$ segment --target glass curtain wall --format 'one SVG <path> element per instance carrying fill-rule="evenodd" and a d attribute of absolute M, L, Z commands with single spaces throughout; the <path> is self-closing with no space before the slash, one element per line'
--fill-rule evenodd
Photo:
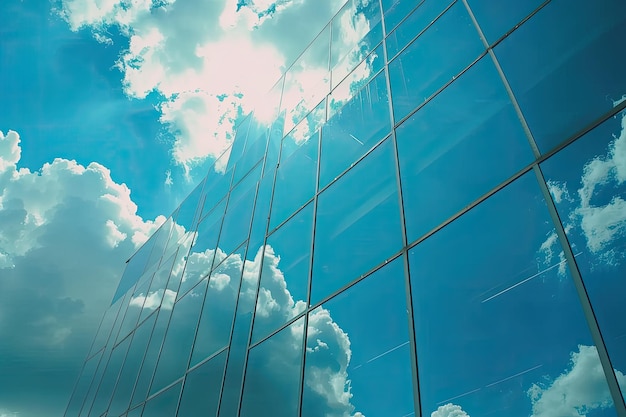
<path fill-rule="evenodd" d="M 491 0 L 349 0 L 267 94 L 263 108 L 239 122 L 233 145 L 178 209 L 129 261 L 111 305 L 106 311 L 69 402 L 65 417 L 282 416 L 330 417 L 415 416 L 448 417 L 503 415 L 514 417 L 625 416 L 626 366 L 626 197 L 626 3 L 620 0 L 495 1 Z"/>

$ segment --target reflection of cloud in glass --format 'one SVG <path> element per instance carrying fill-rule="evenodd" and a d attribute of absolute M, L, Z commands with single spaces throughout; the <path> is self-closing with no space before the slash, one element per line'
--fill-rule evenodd
<path fill-rule="evenodd" d="M 602 262 L 609 264 L 616 265 L 626 256 L 612 248 L 616 239 L 626 236 L 626 201 L 616 193 L 616 188 L 623 185 L 626 180 L 626 114 L 622 114 L 620 134 L 610 143 L 606 154 L 602 156 L 596 156 L 584 165 L 579 187 L 575 198 L 570 194 L 566 182 L 548 181 L 548 186 L 554 200 L 557 204 L 564 203 L 576 203 L 575 207 L 571 209 L 565 231 L 571 230 L 575 225 L 579 225 L 590 252 L 598 256 Z M 550 235 L 542 247 L 549 255 L 550 240 L 557 241 Z M 610 201 L 600 203 L 602 193 L 608 193 L 612 195 Z"/>
<path fill-rule="evenodd" d="M 431 417 L 470 417 L 460 406 L 450 403 L 438 407 L 437 410 L 431 413 Z"/>
<path fill-rule="evenodd" d="M 579 345 L 578 352 L 571 352 L 571 367 L 549 383 L 534 383 L 527 392 L 532 402 L 533 412 L 533 417 L 575 417 L 586 416 L 591 410 L 608 408 L 613 404 L 602 366 L 595 346 Z M 622 387 L 626 382 L 626 375 L 616 370 L 617 379 Z"/>

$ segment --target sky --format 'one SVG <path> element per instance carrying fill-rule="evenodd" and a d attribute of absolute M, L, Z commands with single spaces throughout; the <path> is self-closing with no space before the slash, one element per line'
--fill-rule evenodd
<path fill-rule="evenodd" d="M 287 109 L 285 155 L 277 174 L 277 196 L 269 226 L 274 228 L 314 195 L 318 161 L 322 185 L 333 183 L 318 199 L 312 290 L 313 304 L 394 254 L 402 245 L 393 142 L 388 138 L 338 181 L 333 179 L 389 132 L 387 84 L 405 86 L 394 95 L 395 118 L 403 116 L 484 50 L 461 2 L 456 2 L 438 23 L 391 64 L 387 80 L 377 48 L 328 98 L 329 121 L 321 134 L 348 140 L 322 143 L 321 160 L 315 137 L 326 109 L 322 96 L 372 50 L 351 50 L 368 31 L 380 30 L 364 7 L 339 17 L 323 31 L 304 55 L 298 56 L 345 2 L 341 0 L 4 0 L 0 10 L 0 204 L 0 417 L 45 417 L 62 415 L 103 312 L 111 303 L 126 260 L 163 224 L 186 245 L 192 240 L 182 225 L 166 219 L 209 170 L 224 171 L 234 128 L 252 108 L 260 118 L 271 87 L 288 68 L 282 105 Z M 534 177 L 528 174 L 411 250 L 406 259 L 411 268 L 417 339 L 420 349 L 423 407 L 433 417 L 462 417 L 512 409 L 539 417 L 611 415 L 611 401 L 597 353 L 581 313 L 563 251 Z M 250 350 L 250 380 L 268 391 L 244 392 L 242 407 L 252 410 L 274 392 L 294 392 L 301 368 L 296 359 L 306 354 L 304 401 L 310 415 L 363 417 L 390 410 L 377 399 L 391 397 L 395 415 L 413 416 L 403 263 L 400 257 L 309 313 L 306 343 L 302 318 Z M 406 223 L 412 241 L 532 160 L 531 148 L 489 56 L 484 57 L 396 130 L 404 188 L 439 192 L 436 208 L 417 193 L 403 195 L 406 213 L 421 212 Z M 239 295 L 238 315 L 247 316 L 256 308 L 254 344 L 302 312 L 306 303 L 308 261 L 314 209 L 309 205 L 275 231 L 264 252 L 251 250 L 245 260 L 236 248 L 245 232 L 235 216 L 224 220 L 231 232 L 215 251 L 209 242 L 195 241 L 183 273 L 184 258 L 169 258 L 188 292 L 141 280 L 127 302 L 139 317 L 161 308 L 147 322 L 164 332 L 168 318 L 185 323 L 197 318 L 199 308 L 212 308 L 207 317 L 235 317 L 235 301 Z M 623 192 L 626 119 L 622 112 L 541 166 L 594 300 L 606 300 L 623 289 L 625 224 Z M 514 34 L 497 51 L 525 110 L 546 106 L 551 74 L 520 70 L 515 60 L 535 49 L 532 35 L 552 30 L 551 19 L 563 4 L 556 1 Z M 478 135 L 501 159 L 490 157 L 484 183 L 450 194 L 465 171 L 444 169 L 452 162 L 461 166 Z M 620 301 L 603 303 L 598 315 L 620 384 L 626 384 Z M 165 386 L 191 348 L 189 326 L 173 326 L 164 343 L 154 390 Z M 564 112 L 557 124 L 541 111 L 529 113 L 529 123 L 547 147 L 580 128 L 572 112 Z M 571 42 L 574 62 L 555 55 L 553 66 L 581 85 L 587 67 L 571 64 L 584 61 L 589 47 L 605 66 L 611 51 L 607 41 L 594 39 L 602 48 Z M 567 104 L 586 116 L 621 104 L 621 76 L 604 77 L 600 100 L 569 100 Z M 191 362 L 224 348 L 231 325 L 226 319 L 203 326 Z M 399 51 L 443 6 L 432 2 L 391 37 Z M 504 18 L 486 29 L 486 36 L 496 38 L 537 4 L 498 10 Z M 462 37 L 468 43 L 443 61 L 459 68 L 439 66 L 445 36 Z M 252 195 L 243 180 L 234 213 L 250 218 Z M 588 3 L 575 1 L 576 12 L 561 27 L 574 31 Z M 482 0 L 470 0 L 479 19 L 492 12 Z M 160 350 L 139 337 L 133 354 Z M 217 208 L 200 226 L 210 228 L 222 215 Z M 201 279 L 215 258 L 224 262 L 209 278 Z M 395 384 L 381 384 L 378 375 L 393 372 Z M 249 296 L 257 278 L 261 282 L 258 302 Z M 285 401 L 283 413 L 289 417 L 298 403 Z M 618 24 L 603 16 L 595 17 L 609 29 Z M 432 140 L 413 141 L 416 129 Z M 364 106 L 373 110 L 359 126 Z M 320 61 L 333 66 L 330 80 Z M 470 361 L 458 346 L 473 350 Z M 491 367 L 496 350 L 501 361 Z M 449 263 L 451 249 L 459 257 Z M 334 54 L 326 53 L 331 38 Z"/>
<path fill-rule="evenodd" d="M 236 0 L 198 2 L 190 1 L 6 0 L 0 6 L 0 99 L 3 103 L 0 115 L 0 319 L 0 416 L 61 416 L 98 322 L 117 285 L 124 263 L 204 176 L 208 168 L 230 143 L 233 126 L 275 82 L 288 63 L 292 62 L 341 5 L 339 0 L 318 2 L 287 1 L 238 4 Z M 294 14 L 307 13 L 311 25 L 293 32 Z"/>

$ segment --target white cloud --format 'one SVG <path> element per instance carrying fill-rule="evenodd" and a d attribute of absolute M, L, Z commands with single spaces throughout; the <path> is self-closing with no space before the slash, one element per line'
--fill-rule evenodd
<path fill-rule="evenodd" d="M 453 404 L 449 403 L 444 405 L 439 406 L 437 410 L 431 413 L 431 417 L 468 417 L 470 416 L 458 405 Z"/>
<path fill-rule="evenodd" d="M 547 185 L 551 194 L 554 199 L 555 203 L 559 204 L 566 200 L 571 202 L 574 200 L 570 196 L 566 183 L 561 183 L 557 181 L 548 180 Z"/>
<path fill-rule="evenodd" d="M 603 370 L 595 346 L 579 345 L 578 352 L 571 352 L 571 367 L 548 384 L 533 384 L 527 392 L 532 402 L 533 412 L 533 417 L 579 417 L 584 416 L 596 409 L 605 409 L 613 404 Z M 616 375 L 622 387 L 626 382 L 626 376 L 617 370 Z"/>
<path fill-rule="evenodd" d="M 108 169 L 96 162 L 85 166 L 70 160 L 56 159 L 36 171 L 16 166 L 20 158 L 19 136 L 16 132 L 0 133 L 0 290 L 0 339 L 2 343 L 2 358 L 13 367 L 0 375 L 0 386 L 12 386 L 15 390 L 0 393 L 0 401 L 5 401 L 10 392 L 30 392 L 34 384 L 40 384 L 41 391 L 60 396 L 67 395 L 94 334 L 94 330 L 119 281 L 125 261 L 165 218 L 160 217 L 154 221 L 144 221 L 136 212 L 137 208 L 127 187 L 114 181 Z M 44 368 L 53 370 L 49 379 L 34 373 Z M 61 376 L 59 369 L 70 374 Z"/>

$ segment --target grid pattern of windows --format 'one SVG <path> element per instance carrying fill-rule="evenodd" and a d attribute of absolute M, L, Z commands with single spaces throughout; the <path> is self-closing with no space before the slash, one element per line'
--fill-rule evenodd
<path fill-rule="evenodd" d="M 495 1 L 491 0 L 349 0 L 269 92 L 263 106 L 240 123 L 232 146 L 195 190 L 129 262 L 112 303 L 105 314 L 68 405 L 65 417 L 266 416 L 283 417 L 411 416 L 452 417 L 492 415 L 551 417 L 594 415 L 626 417 L 626 303 L 626 80 L 623 41 L 626 37 L 626 3 L 620 0 Z"/>

